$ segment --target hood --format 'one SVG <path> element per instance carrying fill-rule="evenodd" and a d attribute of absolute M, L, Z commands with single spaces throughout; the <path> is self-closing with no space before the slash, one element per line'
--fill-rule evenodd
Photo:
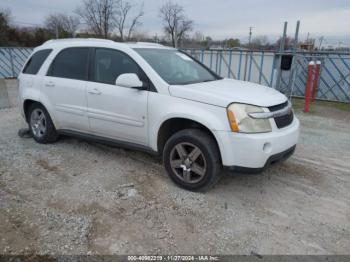
<path fill-rule="evenodd" d="M 272 88 L 253 83 L 231 79 L 223 79 L 215 81 L 199 83 L 187 85 L 173 85 L 169 87 L 169 91 L 172 96 L 196 101 L 223 107 L 227 107 L 230 103 L 234 102 L 250 104 L 265 107 L 271 106 L 283 103 L 287 100 L 286 96 Z"/>

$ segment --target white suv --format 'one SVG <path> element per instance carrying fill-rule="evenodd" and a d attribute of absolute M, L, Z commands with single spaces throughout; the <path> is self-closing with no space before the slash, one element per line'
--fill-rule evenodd
<path fill-rule="evenodd" d="M 60 134 L 72 135 L 120 146 L 138 149 L 162 155 L 165 168 L 171 179 L 180 186 L 190 190 L 199 190 L 212 185 L 218 180 L 223 166 L 239 171 L 261 171 L 271 163 L 285 159 L 293 153 L 299 136 L 299 122 L 293 114 L 290 102 L 284 95 L 271 88 L 247 82 L 221 78 L 197 60 L 178 50 L 156 44 L 146 43 L 117 43 L 109 40 L 89 39 L 66 39 L 62 40 L 51 40 L 36 48 L 24 67 L 19 77 L 21 110 L 35 140 L 40 143 L 54 143 Z"/>

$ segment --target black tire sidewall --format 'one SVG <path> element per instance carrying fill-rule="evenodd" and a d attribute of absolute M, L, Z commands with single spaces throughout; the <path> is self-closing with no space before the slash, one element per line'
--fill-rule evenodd
<path fill-rule="evenodd" d="M 216 182 L 221 170 L 218 161 L 218 150 L 212 150 L 217 148 L 215 142 L 206 133 L 199 130 L 194 130 L 190 129 L 188 130 L 180 131 L 171 137 L 167 142 L 164 149 L 163 154 L 163 162 L 166 170 L 172 180 L 177 184 L 183 188 L 193 191 L 200 191 L 204 190 Z M 170 152 L 178 143 L 188 142 L 193 144 L 199 148 L 202 152 L 206 161 L 207 169 L 203 179 L 196 183 L 187 183 L 178 178 L 176 174 L 175 175 L 173 171 L 170 164 Z"/>
<path fill-rule="evenodd" d="M 55 142 L 57 139 L 57 133 L 53 123 L 50 116 L 48 112 L 44 106 L 38 103 L 35 103 L 30 106 L 28 113 L 28 124 L 30 132 L 33 138 L 36 142 L 44 144 L 49 143 Z M 46 121 L 46 130 L 45 134 L 41 137 L 36 137 L 33 132 L 31 125 L 31 118 L 32 112 L 36 109 L 40 109 L 44 113 Z"/>

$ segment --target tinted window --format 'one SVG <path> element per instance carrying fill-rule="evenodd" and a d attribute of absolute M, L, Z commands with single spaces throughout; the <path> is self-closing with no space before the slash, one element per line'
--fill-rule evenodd
<path fill-rule="evenodd" d="M 83 80 L 87 80 L 88 56 L 89 48 L 69 48 L 60 52 L 56 57 L 52 64 L 48 75 L 56 77 L 67 78 L 72 79 Z"/>
<path fill-rule="evenodd" d="M 94 79 L 95 81 L 114 85 L 116 80 L 119 75 L 126 73 L 134 73 L 139 76 L 140 80 L 145 81 L 145 76 L 143 72 L 139 67 L 130 57 L 123 53 L 116 50 L 106 49 L 96 49 L 95 57 L 94 72 Z"/>
<path fill-rule="evenodd" d="M 28 74 L 37 74 L 38 72 L 45 60 L 48 56 L 51 53 L 52 49 L 48 49 L 44 50 L 41 50 L 33 54 L 31 58 L 28 61 L 23 70 L 23 73 Z"/>

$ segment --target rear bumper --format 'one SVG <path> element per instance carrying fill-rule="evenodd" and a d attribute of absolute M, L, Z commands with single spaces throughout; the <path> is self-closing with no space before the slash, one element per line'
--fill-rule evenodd
<path fill-rule="evenodd" d="M 293 153 L 293 149 L 297 143 L 299 138 L 299 120 L 295 117 L 292 123 L 288 127 L 280 129 L 274 128 L 272 132 L 257 134 L 247 134 L 224 131 L 215 131 L 214 133 L 219 145 L 223 166 L 228 167 L 236 167 L 262 170 L 269 164 L 287 153 Z"/>

